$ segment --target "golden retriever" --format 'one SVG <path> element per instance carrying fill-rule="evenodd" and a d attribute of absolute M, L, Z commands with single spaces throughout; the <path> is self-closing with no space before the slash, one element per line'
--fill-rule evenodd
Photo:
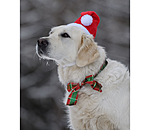
<path fill-rule="evenodd" d="M 61 26 L 55 27 L 50 31 L 49 36 L 40 38 L 36 46 L 36 51 L 38 56 L 45 59 L 52 60 L 56 61 L 58 68 L 58 73 L 60 82 L 65 86 L 66 92 L 66 98 L 64 99 L 65 105 L 69 94 L 66 87 L 67 83 L 72 82 L 81 84 L 85 77 L 89 75 L 95 75 L 99 70 L 102 65 L 106 59 L 108 63 L 107 66 L 93 79 L 102 85 L 102 92 L 99 92 L 92 89 L 90 85 L 86 84 L 80 90 L 78 94 L 78 99 L 76 105 L 68 106 L 68 118 L 71 128 L 75 130 L 129 130 L 130 123 L 129 120 L 129 88 L 130 78 L 128 69 L 124 65 L 119 62 L 106 58 L 106 53 L 103 47 L 97 45 L 97 44 L 94 40 L 92 35 L 87 34 L 79 28 L 74 26 L 63 25 Z"/>

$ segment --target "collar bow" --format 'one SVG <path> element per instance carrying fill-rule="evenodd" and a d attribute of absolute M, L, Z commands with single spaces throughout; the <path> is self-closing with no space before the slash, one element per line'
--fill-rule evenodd
<path fill-rule="evenodd" d="M 81 83 L 81 86 L 79 83 L 75 83 L 71 82 L 67 84 L 67 91 L 71 93 L 69 94 L 68 99 L 66 105 L 73 106 L 71 105 L 76 105 L 78 98 L 78 93 L 79 91 L 82 87 L 83 86 L 87 84 L 89 84 L 93 89 L 97 91 L 102 92 L 102 85 L 93 79 L 106 67 L 106 66 L 108 63 L 105 59 L 105 61 L 101 67 L 100 68 L 99 72 L 94 75 L 90 75 L 85 78 Z"/>

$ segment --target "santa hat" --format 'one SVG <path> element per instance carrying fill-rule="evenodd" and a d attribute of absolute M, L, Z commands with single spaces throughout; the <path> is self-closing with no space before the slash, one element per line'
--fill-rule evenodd
<path fill-rule="evenodd" d="M 73 23 L 67 24 L 70 26 L 76 26 L 82 29 L 83 31 L 84 29 L 84 32 L 88 34 L 92 34 L 94 37 L 95 39 L 96 35 L 97 29 L 99 22 L 100 24 L 100 19 L 98 15 L 93 11 L 89 11 L 85 12 L 82 12 L 80 17 Z"/>

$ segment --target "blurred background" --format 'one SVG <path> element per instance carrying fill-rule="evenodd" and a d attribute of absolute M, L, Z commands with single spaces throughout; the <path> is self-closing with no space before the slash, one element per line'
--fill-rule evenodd
<path fill-rule="evenodd" d="M 79 17 L 82 11 L 92 10 L 97 12 L 101 19 L 101 23 L 98 28 L 97 37 L 96 35 L 95 41 L 106 49 L 107 53 L 107 57 L 121 62 L 127 66 L 130 70 L 129 56 L 130 58 L 130 9 L 129 0 L 21 0 L 20 4 L 21 8 L 21 34 L 20 38 L 21 42 L 20 44 L 21 54 L 20 53 L 21 63 L 20 81 L 21 86 L 20 90 L 21 96 L 21 107 L 20 111 L 21 119 L 21 130 L 70 130 L 67 126 L 66 110 L 65 106 L 62 102 L 64 95 L 64 89 L 58 79 L 57 68 L 56 64 L 52 61 L 48 61 L 44 60 L 38 58 L 35 52 L 35 47 L 37 39 L 43 36 L 47 36 L 51 28 L 52 27 L 73 22 Z"/>

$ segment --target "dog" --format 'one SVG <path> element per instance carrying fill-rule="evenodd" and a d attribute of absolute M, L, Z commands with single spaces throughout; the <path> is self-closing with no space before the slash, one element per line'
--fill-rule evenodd
<path fill-rule="evenodd" d="M 70 82 L 82 84 L 87 75 L 95 75 L 99 70 L 105 61 L 107 61 L 107 64 L 103 70 L 94 77 L 94 81 L 102 85 L 101 92 L 93 90 L 90 84 L 84 84 L 80 89 L 78 93 L 78 98 L 76 104 L 68 107 L 68 118 L 71 128 L 75 130 L 129 130 L 130 126 L 130 122 L 129 117 L 130 110 L 129 94 L 130 78 L 128 69 L 121 63 L 111 59 L 107 58 L 105 49 L 97 44 L 94 40 L 92 35 L 86 33 L 81 29 L 75 26 L 61 25 L 51 29 L 49 36 L 45 37 L 41 37 L 37 42 L 36 47 L 36 52 L 39 57 L 45 59 L 49 60 L 53 60 L 57 63 L 58 67 L 58 73 L 60 82 L 65 86 L 66 91 L 66 95 L 64 99 L 64 103 L 66 104 L 68 97 L 69 93 L 66 86 Z"/>

